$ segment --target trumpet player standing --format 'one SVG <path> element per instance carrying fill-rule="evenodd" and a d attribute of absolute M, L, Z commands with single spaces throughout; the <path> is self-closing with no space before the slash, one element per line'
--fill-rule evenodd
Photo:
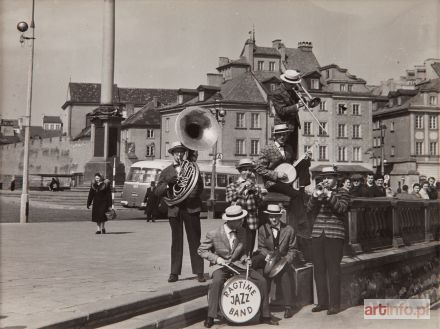
<path fill-rule="evenodd" d="M 197 274 L 198 282 L 205 282 L 204 274 L 204 266 L 203 259 L 198 255 L 197 250 L 199 248 L 201 236 L 201 225 L 200 221 L 201 201 L 200 196 L 203 190 L 203 181 L 199 174 L 196 186 L 188 196 L 178 204 L 172 206 L 168 206 L 168 215 L 172 233 L 171 252 L 171 270 L 168 282 L 176 282 L 181 273 L 183 253 L 183 227 L 184 223 L 188 242 L 191 262 L 193 274 Z M 184 145 L 179 142 L 173 142 L 168 152 L 172 155 L 174 160 L 172 164 L 164 169 L 160 175 L 158 184 L 155 192 L 157 196 L 161 197 L 166 196 L 168 190 L 172 190 L 177 181 L 178 176 L 181 172 L 184 156 L 189 150 Z"/>
<path fill-rule="evenodd" d="M 247 219 L 243 222 L 243 226 L 247 231 L 248 244 L 252 249 L 255 244 L 256 234 L 259 225 L 258 218 L 258 209 L 263 200 L 262 188 L 255 184 L 254 164 L 252 160 L 248 158 L 241 159 L 236 167 L 240 174 L 239 178 L 234 182 L 230 183 L 226 188 L 226 201 L 232 205 L 238 205 L 248 212 Z"/>
<path fill-rule="evenodd" d="M 311 312 L 319 312 L 327 309 L 327 315 L 337 314 L 340 310 L 340 296 L 341 274 L 340 263 L 342 259 L 345 235 L 344 218 L 347 214 L 350 197 L 349 193 L 344 189 L 337 190 L 337 180 L 338 174 L 334 167 L 324 167 L 320 175 L 323 179 L 322 185 L 318 185 L 308 203 L 307 210 L 313 219 L 315 219 L 311 236 L 312 238 L 312 256 L 314 268 L 314 274 L 317 292 L 318 301 L 318 305 L 313 308 Z"/>

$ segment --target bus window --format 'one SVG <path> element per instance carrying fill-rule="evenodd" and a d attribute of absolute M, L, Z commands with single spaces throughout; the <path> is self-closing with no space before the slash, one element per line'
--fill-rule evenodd
<path fill-rule="evenodd" d="M 227 186 L 227 184 L 226 175 L 224 174 L 218 174 L 217 177 L 217 187 L 223 187 L 223 188 Z"/>
<path fill-rule="evenodd" d="M 204 176 L 205 187 L 210 187 L 211 185 L 211 176 L 213 176 L 209 173 L 205 173 Z"/>
<path fill-rule="evenodd" d="M 227 177 L 228 181 L 228 185 L 234 182 L 235 182 L 236 178 L 235 176 L 229 175 Z"/>
<path fill-rule="evenodd" d="M 129 173 L 127 177 L 127 181 L 135 182 L 139 180 L 138 179 L 141 173 L 143 173 L 143 171 L 138 167 L 131 167 Z"/>

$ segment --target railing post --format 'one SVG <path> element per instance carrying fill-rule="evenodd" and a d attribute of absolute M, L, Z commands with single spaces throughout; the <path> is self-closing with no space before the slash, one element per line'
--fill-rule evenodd
<path fill-rule="evenodd" d="M 393 200 L 392 202 L 391 200 L 392 214 L 392 220 L 393 238 L 392 240 L 394 248 L 398 248 L 404 245 L 403 240 L 401 233 L 400 224 L 398 216 L 398 202 Z"/>
<path fill-rule="evenodd" d="M 425 234 L 425 242 L 428 242 L 434 240 L 433 234 L 432 234 L 431 230 L 431 226 L 430 207 L 430 203 L 425 201 L 424 202 L 424 214 Z"/>
<path fill-rule="evenodd" d="M 363 252 L 360 244 L 358 241 L 358 218 L 359 220 L 358 214 L 359 208 L 352 208 L 348 214 L 349 244 L 350 247 L 353 254 L 359 254 Z"/>

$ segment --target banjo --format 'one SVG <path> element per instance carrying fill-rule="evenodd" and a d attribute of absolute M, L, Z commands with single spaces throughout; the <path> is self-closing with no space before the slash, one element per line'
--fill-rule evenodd
<path fill-rule="evenodd" d="M 302 161 L 308 157 L 309 157 L 311 152 L 310 153 L 311 146 L 303 155 L 292 164 L 286 163 L 282 163 L 277 166 L 274 170 L 274 171 L 278 173 L 279 172 L 286 174 L 287 176 L 288 177 L 283 180 L 280 181 L 287 184 L 289 184 L 293 183 L 296 180 L 297 176 L 296 166 Z"/>

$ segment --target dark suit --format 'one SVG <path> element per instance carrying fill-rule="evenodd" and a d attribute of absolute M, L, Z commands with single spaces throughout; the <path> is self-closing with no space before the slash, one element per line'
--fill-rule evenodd
<path fill-rule="evenodd" d="M 208 304 L 208 317 L 217 318 L 219 307 L 219 298 L 226 280 L 232 276 L 231 272 L 220 265 L 216 263 L 218 257 L 233 262 L 244 258 L 248 252 L 249 248 L 246 244 L 246 230 L 242 227 L 238 228 L 236 235 L 237 238 L 235 246 L 231 247 L 225 229 L 224 224 L 218 228 L 207 233 L 205 238 L 200 245 L 198 249 L 198 254 L 204 259 L 208 260 L 215 270 L 212 274 L 212 282 L 209 289 Z M 262 299 L 261 304 L 262 317 L 270 317 L 269 305 L 266 281 L 263 276 L 256 271 L 249 269 L 249 277 L 258 287 L 260 291 Z"/>
<path fill-rule="evenodd" d="M 298 131 L 301 127 L 298 112 L 298 105 L 299 99 L 295 92 L 291 90 L 287 90 L 283 84 L 281 83 L 277 89 L 272 93 L 271 98 L 276 113 L 274 125 L 278 124 L 285 123 L 293 130 L 289 137 L 288 142 L 292 147 L 293 155 L 295 159 L 298 157 Z"/>
<path fill-rule="evenodd" d="M 201 201 L 200 196 L 203 190 L 203 181 L 200 175 L 196 186 L 187 198 L 177 205 L 168 207 L 168 215 L 172 233 L 171 256 L 171 274 L 180 275 L 181 273 L 183 253 L 183 227 L 184 223 L 188 242 L 193 274 L 202 274 L 204 265 L 202 260 L 197 254 L 197 250 L 200 244 L 201 232 L 200 216 L 201 206 Z M 162 171 L 155 192 L 158 197 L 166 196 L 168 188 L 172 188 L 172 181 L 177 178 L 177 172 L 172 164 Z"/>
<path fill-rule="evenodd" d="M 366 197 L 370 198 L 375 197 L 379 197 L 386 196 L 385 190 L 382 188 L 384 190 L 382 190 L 377 186 L 374 184 L 371 186 L 367 186 L 369 185 L 365 184 L 362 189 L 361 194 L 362 197 Z"/>
<path fill-rule="evenodd" d="M 149 187 L 144 198 L 144 203 L 146 203 L 146 206 L 145 213 L 147 216 L 147 220 L 154 219 L 157 217 L 159 203 L 159 199 L 154 192 L 156 188 L 157 187 Z"/>
<path fill-rule="evenodd" d="M 268 223 L 259 228 L 258 237 L 258 249 L 259 255 L 254 257 L 253 262 L 256 268 L 264 268 L 266 264 L 265 260 L 266 256 L 271 254 L 276 251 L 279 251 L 280 256 L 285 257 L 288 263 L 286 264 L 284 268 L 274 279 L 278 287 L 281 285 L 285 306 L 293 306 L 293 294 L 291 278 L 292 278 L 292 270 L 291 266 L 298 251 L 296 248 L 296 236 L 292 227 L 283 223 L 280 223 L 280 230 L 276 239 L 274 236 L 270 223 Z M 270 287 L 270 280 L 268 283 Z"/>

